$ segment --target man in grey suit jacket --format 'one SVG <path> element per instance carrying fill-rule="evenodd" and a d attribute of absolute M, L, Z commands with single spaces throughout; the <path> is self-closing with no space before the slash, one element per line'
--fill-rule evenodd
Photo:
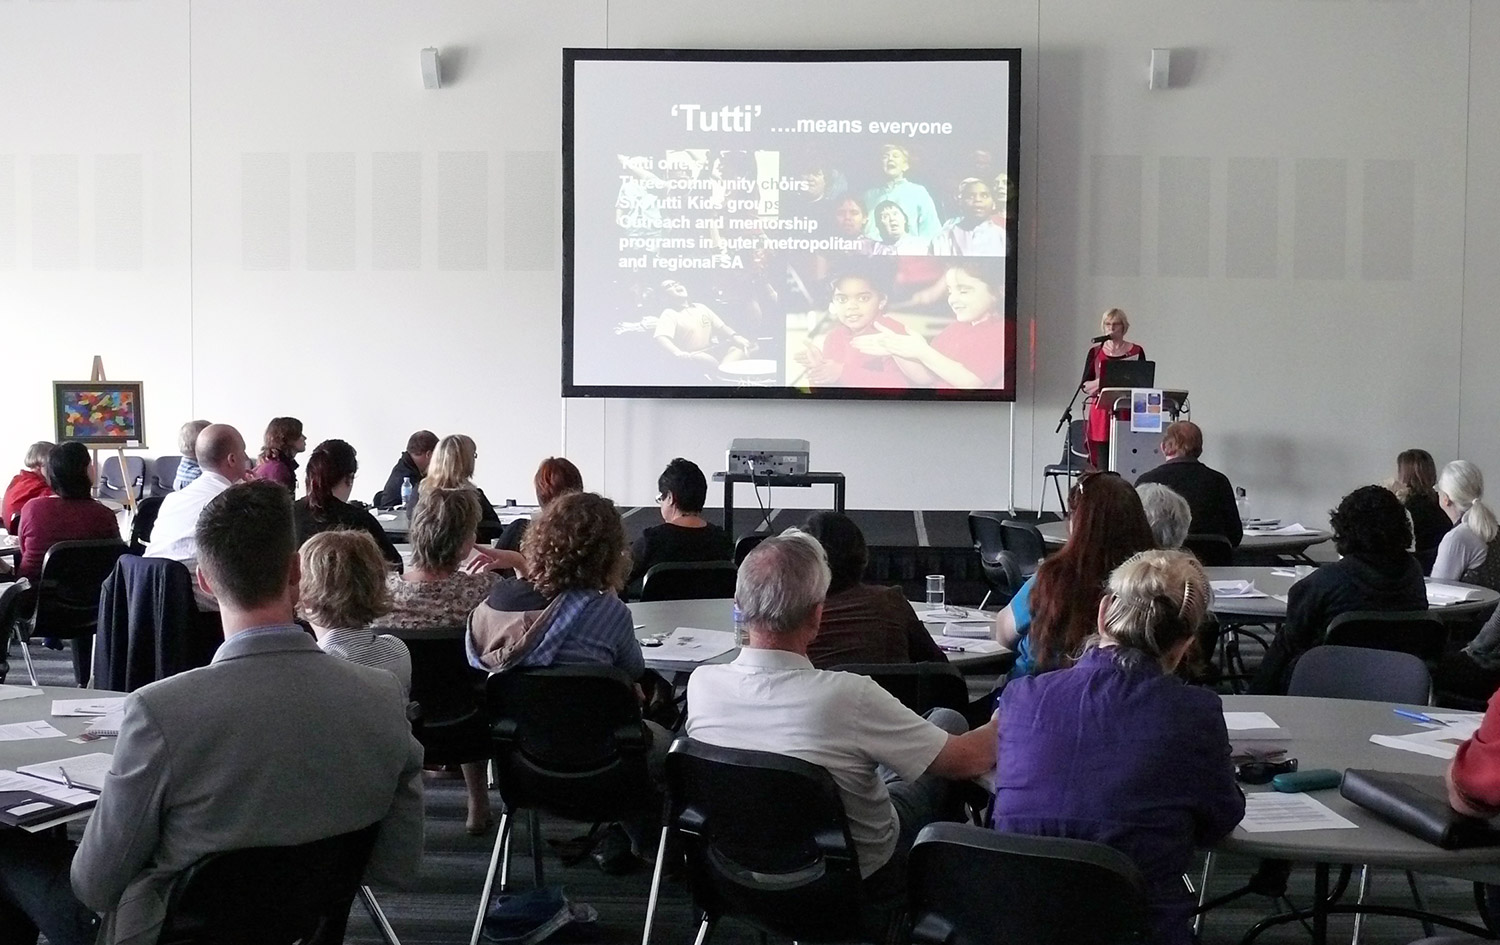
<path fill-rule="evenodd" d="M 405 715 L 405 696 L 393 674 L 328 656 L 293 622 L 299 573 L 294 543 L 290 494 L 279 483 L 253 482 L 233 486 L 206 505 L 197 529 L 199 584 L 221 602 L 226 640 L 210 665 L 151 684 L 129 696 L 112 767 L 71 866 L 72 892 L 89 909 L 105 913 L 106 943 L 148 945 L 158 938 L 172 884 L 181 871 L 210 853 L 247 847 L 296 845 L 381 824 L 364 880 L 377 884 L 405 885 L 419 869 L 422 844 L 421 747 L 412 736 Z M 59 909 L 55 894 L 45 908 Z"/>

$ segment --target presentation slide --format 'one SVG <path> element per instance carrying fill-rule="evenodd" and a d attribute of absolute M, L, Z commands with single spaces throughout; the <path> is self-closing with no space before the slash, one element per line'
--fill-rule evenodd
<path fill-rule="evenodd" d="M 564 394 L 568 396 L 816 397 L 890 399 L 1013 400 L 1015 395 L 1016 194 L 1019 50 L 783 52 L 569 49 L 565 51 L 565 173 Z"/>

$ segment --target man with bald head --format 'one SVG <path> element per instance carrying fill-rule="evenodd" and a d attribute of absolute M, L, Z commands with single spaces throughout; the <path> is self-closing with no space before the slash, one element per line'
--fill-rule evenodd
<path fill-rule="evenodd" d="M 183 489 L 168 494 L 162 501 L 145 557 L 169 558 L 184 563 L 191 571 L 196 565 L 197 549 L 195 532 L 202 509 L 214 498 L 244 477 L 249 467 L 245 441 L 237 429 L 227 424 L 210 424 L 199 433 L 195 447 L 197 461 L 203 472 Z"/>

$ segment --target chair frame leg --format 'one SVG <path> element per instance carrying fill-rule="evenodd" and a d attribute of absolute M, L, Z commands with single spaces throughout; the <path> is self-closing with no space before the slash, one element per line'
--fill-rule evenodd
<path fill-rule="evenodd" d="M 361 885 L 358 892 L 358 897 L 365 907 L 382 938 L 389 945 L 401 945 L 400 941 L 369 886 Z"/>
<path fill-rule="evenodd" d="M 512 826 L 511 812 L 507 809 L 501 816 L 494 846 L 482 889 L 480 901 L 469 945 L 479 945 L 480 938 L 489 900 L 494 887 L 494 882 L 497 870 L 501 868 L 502 855 L 504 854 L 504 866 L 508 867 L 508 852 L 509 836 Z M 500 888 L 503 892 L 505 886 L 505 877 L 502 872 Z"/>
<path fill-rule="evenodd" d="M 705 945 L 706 942 L 715 924 L 715 919 L 705 914 L 700 926 L 695 940 L 694 945 Z"/>
<path fill-rule="evenodd" d="M 983 597 L 978 609 L 983 610 L 993 593 L 993 589 L 987 590 L 985 596 Z"/>
<path fill-rule="evenodd" d="M 542 838 L 540 814 L 538 810 L 534 808 L 528 811 L 529 828 L 535 888 L 539 889 L 545 887 L 543 856 L 543 842 Z"/>
<path fill-rule="evenodd" d="M 1198 908 L 1201 910 L 1207 901 L 1209 881 L 1211 877 L 1214 859 L 1214 855 L 1211 851 L 1206 854 L 1198 888 Z M 1200 935 L 1205 921 L 1205 914 L 1200 911 L 1193 917 L 1193 935 Z"/>
<path fill-rule="evenodd" d="M 1360 867 L 1360 877 L 1356 904 L 1361 905 L 1365 904 L 1371 883 L 1371 873 L 1369 865 L 1365 864 Z M 1356 912 L 1353 919 L 1353 929 L 1351 937 L 1351 945 L 1359 945 L 1362 937 L 1365 914 Z"/>
<path fill-rule="evenodd" d="M 670 827 L 664 826 L 661 831 L 656 859 L 648 901 L 642 940 L 642 945 L 649 945 L 666 861 Z"/>
<path fill-rule="evenodd" d="M 15 637 L 19 644 L 30 682 L 31 687 L 35 687 L 39 685 L 35 670 L 35 666 L 29 650 L 28 638 L 21 635 L 19 630 L 15 633 Z"/>

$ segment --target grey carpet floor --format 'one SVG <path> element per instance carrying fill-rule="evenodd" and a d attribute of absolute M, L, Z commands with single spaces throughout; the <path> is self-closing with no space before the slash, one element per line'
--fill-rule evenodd
<path fill-rule="evenodd" d="M 403 945 L 451 945 L 468 942 L 495 834 L 470 838 L 463 829 L 465 805 L 461 781 L 428 779 L 426 793 L 426 850 L 422 873 L 409 891 L 377 890 L 378 898 Z M 570 899 L 595 906 L 600 919 L 591 941 L 609 943 L 640 942 L 651 878 L 645 869 L 626 876 L 605 876 L 588 860 L 565 867 L 549 846 L 544 856 L 547 883 L 565 886 Z M 1278 910 L 1264 897 L 1250 896 L 1215 911 L 1206 922 L 1203 945 L 1232 945 L 1259 919 Z M 664 890 L 653 941 L 670 945 L 690 945 L 696 929 L 688 895 L 680 885 L 667 883 Z M 1471 883 L 1424 875 L 1418 879 L 1430 910 L 1476 922 Z M 1404 945 L 1422 937 L 1422 928 L 1411 920 L 1374 917 L 1367 919 L 1362 940 L 1369 945 Z M 71 668 L 66 655 L 32 645 L 42 684 L 72 685 Z M 1382 869 L 1374 874 L 1372 901 L 1401 906 L 1412 905 L 1403 875 Z M 1255 864 L 1221 857 L 1209 887 L 1213 896 L 1242 886 Z M 514 888 L 527 889 L 532 883 L 528 840 L 523 829 L 512 844 Z M 346 941 L 368 945 L 382 941 L 362 907 L 354 906 Z M 761 941 L 755 931 L 726 921 L 710 940 L 721 945 L 749 945 Z M 586 833 L 588 825 L 549 819 L 543 821 L 544 840 L 561 841 Z M 1267 945 L 1308 942 L 1308 933 L 1295 924 L 1270 931 L 1258 940 Z M 1293 874 L 1289 895 L 1296 904 L 1306 904 L 1311 893 L 1311 870 L 1303 868 Z M 1352 918 L 1334 917 L 1329 941 L 1348 942 L 1352 929 Z M 12 684 L 27 681 L 20 656 L 12 647 Z M 990 894 L 1004 896 L 1005 890 L 996 888 Z"/>

